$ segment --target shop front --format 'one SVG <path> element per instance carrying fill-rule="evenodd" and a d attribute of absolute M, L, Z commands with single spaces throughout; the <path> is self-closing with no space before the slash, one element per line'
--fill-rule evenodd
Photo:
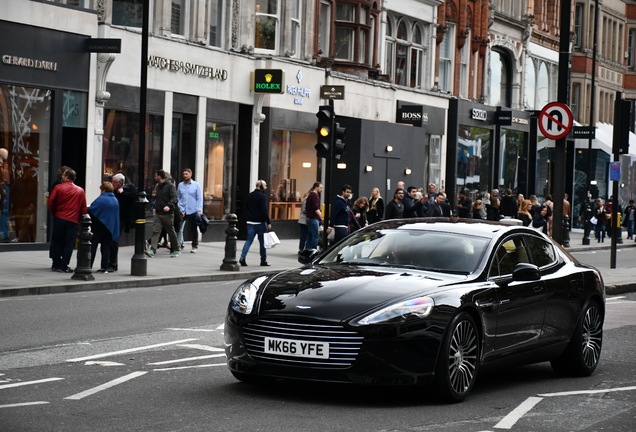
<path fill-rule="evenodd" d="M 90 56 L 85 47 L 87 36 L 0 20 L 0 183 L 2 202 L 0 221 L 0 243 L 45 243 L 50 235 L 46 201 L 58 169 L 62 165 L 69 166 L 77 172 L 76 184 L 85 187 Z"/>

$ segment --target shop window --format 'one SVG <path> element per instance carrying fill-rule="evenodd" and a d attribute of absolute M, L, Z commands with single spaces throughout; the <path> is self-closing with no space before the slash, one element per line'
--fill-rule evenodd
<path fill-rule="evenodd" d="M 209 45 L 218 47 L 222 47 L 223 24 L 224 0 L 210 0 L 209 7 L 210 7 L 209 28 Z"/>
<path fill-rule="evenodd" d="M 518 186 L 519 178 L 518 176 L 519 172 L 518 165 L 524 153 L 524 132 L 507 129 L 502 129 L 502 133 L 500 143 L 501 147 L 500 154 L 500 173 L 498 181 L 498 186 L 501 190 L 509 188 L 515 190 Z"/>
<path fill-rule="evenodd" d="M 231 175 L 233 168 L 233 158 L 234 126 L 213 122 L 207 122 L 205 151 L 203 192 L 204 196 L 204 213 L 211 219 L 224 219 L 225 215 L 229 214 L 231 206 L 231 195 L 230 191 L 231 179 Z"/>
<path fill-rule="evenodd" d="M 139 185 L 139 114 L 111 109 L 106 109 L 104 115 L 103 164 L 103 172 L 104 180 L 109 180 L 116 173 L 123 172 L 129 181 L 137 186 Z M 154 172 L 158 169 L 163 169 L 162 158 L 163 116 L 148 114 L 146 118 L 146 139 L 144 167 L 144 189 L 150 199 L 154 186 Z"/>
<path fill-rule="evenodd" d="M 450 92 L 452 91 L 453 70 L 453 58 L 454 34 L 455 26 L 451 25 L 450 24 L 439 47 L 440 54 L 439 63 L 439 67 L 438 86 L 441 91 Z"/>
<path fill-rule="evenodd" d="M 441 188 L 441 135 L 431 135 L 429 140 L 430 144 L 429 149 L 429 177 L 425 184 L 430 184 L 432 183 L 436 185 L 438 189 Z"/>
<path fill-rule="evenodd" d="M 315 143 L 315 134 L 277 130 L 274 130 L 272 135 L 271 174 L 269 203 L 270 219 L 299 219 L 302 198 L 310 189 L 314 182 L 318 181 L 316 167 L 317 159 L 314 147 Z"/>
<path fill-rule="evenodd" d="M 255 5 L 255 49 L 262 52 L 267 51 L 275 53 L 279 38 L 280 10 L 280 0 L 256 0 Z"/>
<path fill-rule="evenodd" d="M 143 11 L 143 0 L 113 0 L 112 7 L 112 24 L 130 27 L 135 27 L 142 28 Z"/>
<path fill-rule="evenodd" d="M 3 190 L 1 202 L 2 210 L 0 217 L 0 234 L 2 241 L 23 242 L 44 242 L 46 238 L 47 214 L 46 199 L 48 190 L 50 133 L 52 92 L 46 89 L 0 85 L 0 148 L 7 150 L 8 157 L 0 166 L 0 186 Z"/>
<path fill-rule="evenodd" d="M 171 7 L 171 34 L 181 36 L 186 36 L 186 29 L 188 20 L 189 10 L 189 0 L 172 0 Z"/>
<path fill-rule="evenodd" d="M 476 192 L 480 194 L 490 191 L 491 177 L 491 160 L 492 137 L 491 130 L 482 128 L 459 125 L 459 133 L 457 155 L 457 188 L 456 193 L 460 190 L 467 188 L 472 192 Z"/>

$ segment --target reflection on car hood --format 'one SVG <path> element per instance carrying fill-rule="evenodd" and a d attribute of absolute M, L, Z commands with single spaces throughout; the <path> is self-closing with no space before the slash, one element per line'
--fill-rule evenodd
<path fill-rule="evenodd" d="M 260 316 L 279 313 L 338 320 L 344 320 L 394 300 L 428 294 L 437 291 L 439 286 L 466 280 L 466 276 L 429 273 L 400 269 L 380 269 L 372 267 L 334 265 L 301 268 L 278 274 L 271 279 L 262 294 L 260 309 Z"/>

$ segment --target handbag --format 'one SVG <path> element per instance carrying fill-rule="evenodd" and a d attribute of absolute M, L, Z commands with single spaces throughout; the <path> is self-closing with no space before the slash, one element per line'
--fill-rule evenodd
<path fill-rule="evenodd" d="M 264 247 L 268 249 L 270 249 L 274 247 L 278 244 L 280 244 L 280 241 L 275 232 L 271 231 L 264 233 Z"/>
<path fill-rule="evenodd" d="M 605 217 L 607 220 L 611 219 L 611 214 L 609 213 L 605 213 Z"/>

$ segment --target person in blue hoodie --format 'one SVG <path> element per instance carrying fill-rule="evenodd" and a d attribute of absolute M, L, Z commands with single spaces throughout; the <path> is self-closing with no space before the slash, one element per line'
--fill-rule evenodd
<path fill-rule="evenodd" d="M 101 265 L 97 273 L 108 273 L 110 256 L 110 248 L 113 241 L 118 243 L 120 232 L 120 224 L 119 203 L 113 192 L 114 188 L 112 182 L 104 182 L 100 185 L 101 195 L 92 202 L 88 210 L 91 217 L 93 234 L 91 248 L 91 269 L 94 262 L 98 245 L 100 245 L 101 257 Z"/>

